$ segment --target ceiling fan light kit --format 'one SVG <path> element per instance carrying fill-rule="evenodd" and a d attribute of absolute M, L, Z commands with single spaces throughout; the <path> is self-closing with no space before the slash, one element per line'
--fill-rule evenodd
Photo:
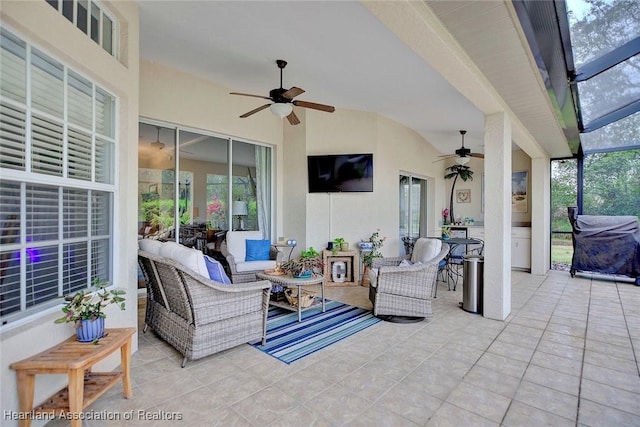
<path fill-rule="evenodd" d="M 293 105 L 304 108 L 308 108 L 328 112 L 335 112 L 335 107 L 327 105 L 304 101 L 292 100 L 297 96 L 305 92 L 303 89 L 294 86 L 289 89 L 283 89 L 283 70 L 288 62 L 279 59 L 275 61 L 280 71 L 280 87 L 270 90 L 269 96 L 256 95 L 236 92 L 232 92 L 229 94 L 254 97 L 270 100 L 273 104 L 265 104 L 241 115 L 240 118 L 245 118 L 265 109 L 269 108 L 273 114 L 281 118 L 286 117 L 291 125 L 296 125 L 301 123 L 293 110 Z"/>
<path fill-rule="evenodd" d="M 283 118 L 289 115 L 293 110 L 293 108 L 291 104 L 285 103 L 274 103 L 269 106 L 272 113 L 277 116 L 281 118 Z"/>
<path fill-rule="evenodd" d="M 470 158 L 468 157 L 457 157 L 455 161 L 456 161 L 456 163 L 460 165 L 464 165 L 468 163 L 470 160 Z"/>

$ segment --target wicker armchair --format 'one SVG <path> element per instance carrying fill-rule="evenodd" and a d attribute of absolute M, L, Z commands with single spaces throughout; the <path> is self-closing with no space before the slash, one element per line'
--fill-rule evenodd
<path fill-rule="evenodd" d="M 263 239 L 261 231 L 228 231 L 225 240 L 221 245 L 221 252 L 228 264 L 231 282 L 236 283 L 252 282 L 256 280 L 255 273 L 274 268 L 278 260 L 279 252 L 275 247 L 271 246 L 270 251 L 270 260 L 246 261 L 246 240 L 259 240 Z"/>
<path fill-rule="evenodd" d="M 404 257 L 378 258 L 373 260 L 370 277 L 371 281 L 369 292 L 369 297 L 373 305 L 373 311 L 374 315 L 388 321 L 401 322 L 410 322 L 421 321 L 432 316 L 432 293 L 437 277 L 440 262 L 444 259 L 449 251 L 449 245 L 437 239 L 420 238 L 416 241 L 411 260 L 415 264 L 409 265 L 400 265 L 403 260 L 408 260 Z"/>
<path fill-rule="evenodd" d="M 138 255 L 139 264 L 146 279 L 148 292 L 144 332 L 150 326 L 158 335 L 183 355 L 182 368 L 188 360 L 194 360 L 254 340 L 262 339 L 263 346 L 266 342 L 266 323 L 271 285 L 269 281 L 264 281 L 227 285 L 213 281 L 170 259 L 139 250 Z"/>

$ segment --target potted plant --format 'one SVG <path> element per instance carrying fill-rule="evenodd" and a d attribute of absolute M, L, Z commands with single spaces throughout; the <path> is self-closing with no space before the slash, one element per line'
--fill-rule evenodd
<path fill-rule="evenodd" d="M 369 286 L 369 275 L 368 271 L 372 264 L 374 259 L 382 256 L 380 251 L 387 237 L 381 237 L 379 233 L 380 230 L 376 230 L 369 238 L 368 241 L 361 242 L 362 256 L 364 267 L 361 285 L 364 286 Z"/>
<path fill-rule="evenodd" d="M 106 316 L 104 312 L 104 308 L 112 304 L 116 304 L 121 310 L 125 310 L 125 305 L 124 290 L 116 289 L 106 290 L 108 282 L 102 281 L 96 277 L 93 282 L 93 287 L 90 289 L 83 289 L 73 294 L 65 297 L 66 302 L 62 309 L 64 316 L 55 320 L 55 323 L 61 323 L 74 322 L 78 339 L 81 342 L 95 342 L 104 336 L 104 320 Z"/>
<path fill-rule="evenodd" d="M 344 238 L 340 237 L 333 239 L 333 250 L 332 248 L 333 254 L 334 254 L 339 251 L 347 251 L 349 250 L 349 246 L 348 242 L 346 242 Z"/>
<path fill-rule="evenodd" d="M 309 247 L 309 249 L 302 251 L 299 258 L 288 261 L 281 264 L 281 268 L 289 273 L 294 277 L 310 277 L 315 273 L 321 271 L 322 267 L 322 259 L 320 253 L 312 247 Z"/>

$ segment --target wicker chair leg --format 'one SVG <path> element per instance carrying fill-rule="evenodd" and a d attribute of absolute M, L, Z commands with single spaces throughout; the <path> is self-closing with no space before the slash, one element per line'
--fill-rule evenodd
<path fill-rule="evenodd" d="M 148 328 L 148 324 L 145 323 L 143 330 L 143 333 L 146 333 Z"/>
<path fill-rule="evenodd" d="M 184 368 L 186 366 L 187 360 L 187 356 L 184 356 L 181 366 L 181 368 Z"/>

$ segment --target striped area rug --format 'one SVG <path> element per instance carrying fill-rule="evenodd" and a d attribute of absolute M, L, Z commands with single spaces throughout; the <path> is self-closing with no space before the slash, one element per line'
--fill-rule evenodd
<path fill-rule="evenodd" d="M 371 311 L 334 301 L 326 300 L 326 310 L 323 314 L 320 305 L 302 312 L 302 322 L 298 322 L 297 313 L 276 307 L 270 307 L 268 314 L 267 327 L 267 344 L 262 346 L 260 341 L 250 342 L 254 347 L 288 364 L 300 359 L 358 332 L 380 321 L 381 320 L 373 316 Z"/>

